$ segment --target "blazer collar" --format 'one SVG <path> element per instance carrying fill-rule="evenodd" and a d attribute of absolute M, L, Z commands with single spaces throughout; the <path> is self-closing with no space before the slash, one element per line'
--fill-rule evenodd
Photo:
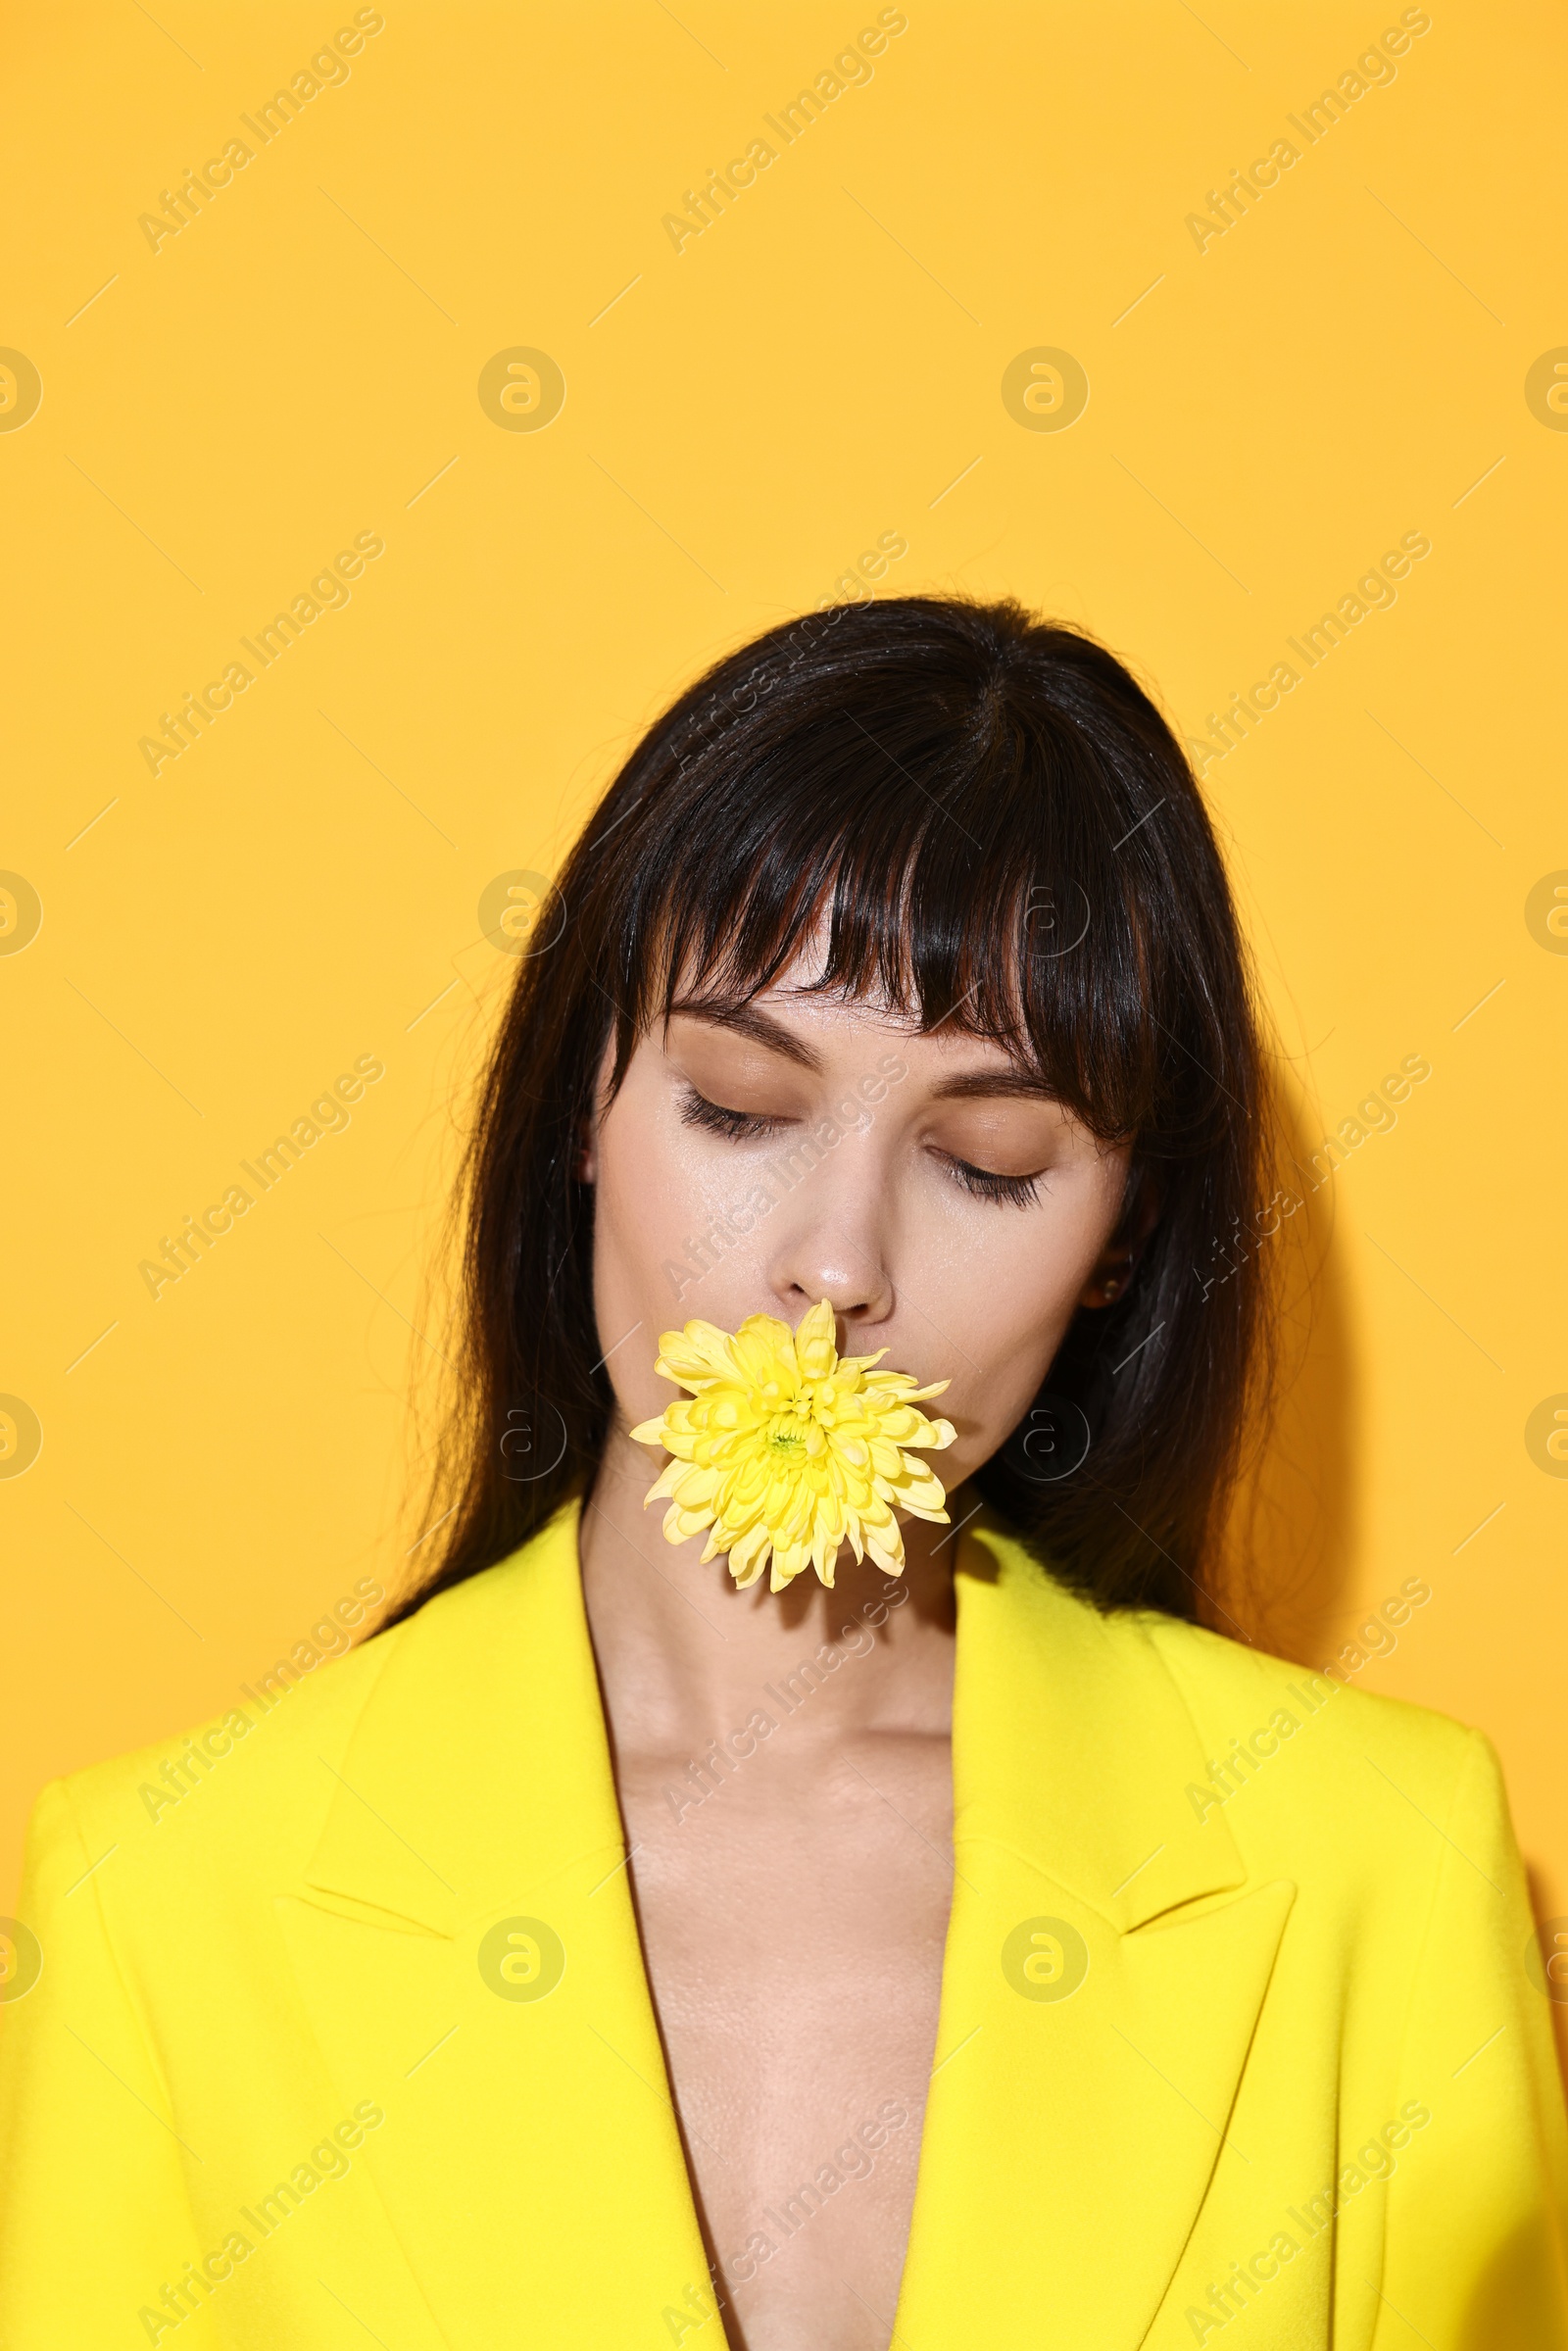
<path fill-rule="evenodd" d="M 318 1843 L 305 1872 L 305 1886 L 442 1935 L 453 1935 L 523 1886 L 587 1851 L 625 1848 L 581 1592 L 575 1505 L 569 1505 L 525 1548 L 421 1609 L 401 1630 L 357 1726 Z"/>
<path fill-rule="evenodd" d="M 1206 1780 L 1207 1768 L 1191 1716 L 1142 1618 L 1106 1617 L 1046 1574 L 996 1523 L 982 1519 L 960 1556 L 954 1758 L 956 1839 L 984 1837 L 1015 1848 L 1124 1934 L 1180 1905 L 1244 1885 L 1247 1872 L 1219 1808 L 1200 1821 L 1186 1792 L 1188 1783 Z"/>
<path fill-rule="evenodd" d="M 576 1508 L 568 1507 L 526 1548 L 459 1590 L 463 1605 L 428 1605 L 405 1627 L 364 1712 L 304 1883 L 314 1891 L 362 1904 L 440 1935 L 453 1935 L 518 1885 L 584 1852 L 624 1845 L 579 1578 Z M 1189 1711 L 1148 1633 L 1125 1617 L 1108 1621 L 1044 1572 L 1002 1528 L 982 1519 L 959 1543 L 954 1756 L 956 1837 L 991 1837 L 1032 1860 L 1122 1933 L 1190 1901 L 1244 1885 L 1246 1871 L 1220 1810 L 1200 1821 L 1185 1792 L 1208 1773 Z"/>
<path fill-rule="evenodd" d="M 622 1861 L 625 1849 L 580 1582 L 575 1509 L 565 1511 L 524 1551 L 429 1604 L 395 1635 L 340 1764 L 327 1817 L 302 1882 L 278 1896 L 278 1920 L 326 2072 L 348 2099 L 381 2095 L 389 2121 L 366 2152 L 407 2263 L 406 2339 L 419 2344 L 493 2338 L 514 2328 L 628 2350 L 687 2338 L 714 2310 Z M 1049 2320 L 1065 2338 L 1130 2351 L 1145 2338 L 1217 2166 L 1237 2160 L 1228 2125 L 1293 1888 L 1251 1886 L 1222 1815 L 1200 1824 L 1185 1792 L 1205 1771 L 1193 1721 L 1143 1619 L 1105 1619 L 1047 1577 L 1002 1530 L 981 1524 L 959 1545 L 954 1745 L 956 1886 L 914 2214 L 894 2340 L 907 2351 L 936 2351 L 956 2338 L 1024 2351 Z M 484 1935 L 499 1919 L 550 1922 L 569 1954 L 560 1989 L 537 2006 L 497 2000 L 482 1983 Z M 1021 1994 L 1008 1937 L 1065 1922 L 1088 1957 L 1084 1986 L 1059 2004 Z"/>
<path fill-rule="evenodd" d="M 914 2351 L 974 2339 L 997 2351 L 1025 2351 L 1045 2338 L 1129 2351 L 1149 2340 L 1201 2205 L 1217 2176 L 1257 2181 L 1235 2118 L 1244 2073 L 1295 1888 L 1252 1885 L 1221 1815 L 1200 1824 L 1186 1788 L 1205 1775 L 1197 1731 L 1145 1617 L 1104 1617 L 1052 1579 L 997 1527 L 980 1526 L 960 1561 L 954 1739 L 956 1883 L 914 2211 L 893 2341 Z"/>
<path fill-rule="evenodd" d="M 576 1510 L 564 1511 L 522 1552 L 436 1598 L 385 1641 L 387 1654 L 335 1773 L 328 1816 L 301 1883 L 278 1893 L 273 1910 L 325 2081 L 342 2113 L 370 2096 L 386 2114 L 362 2155 L 402 2258 L 383 2273 L 367 2318 L 380 2338 L 413 2351 L 514 2339 L 664 2351 L 711 2311 L 706 2260 L 642 1958 L 578 1566 Z M 530 1952 L 554 1950 L 545 1997 L 528 1994 Z"/>

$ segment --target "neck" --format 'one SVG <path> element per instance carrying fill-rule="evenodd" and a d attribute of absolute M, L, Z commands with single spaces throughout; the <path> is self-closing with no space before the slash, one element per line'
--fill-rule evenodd
<path fill-rule="evenodd" d="M 766 1575 L 745 1591 L 736 1588 L 723 1558 L 701 1564 L 705 1537 L 666 1544 L 661 1527 L 662 1503 L 644 1514 L 643 1501 L 657 1465 L 616 1427 L 581 1516 L 580 1546 L 585 1604 L 612 1733 L 620 1753 L 684 1750 L 729 1735 L 757 1711 L 808 1713 L 824 1740 L 866 1730 L 947 1733 L 951 1729 L 956 1529 L 975 1503 L 962 1490 L 949 1498 L 952 1526 L 905 1522 L 906 1568 L 896 1579 L 842 1546 L 831 1591 L 808 1569 L 781 1593 L 770 1592 Z M 806 1698 L 832 1684 L 832 1703 L 809 1707 Z"/>

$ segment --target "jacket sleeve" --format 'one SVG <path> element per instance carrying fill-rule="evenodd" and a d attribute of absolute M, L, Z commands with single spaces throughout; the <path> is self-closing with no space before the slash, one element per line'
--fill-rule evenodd
<path fill-rule="evenodd" d="M 200 2158 L 175 2136 L 163 2084 L 111 1951 L 94 1878 L 66 1786 L 56 1781 L 38 1798 L 30 1825 L 22 1891 L 0 2006 L 0 2339 L 8 2351 L 115 2351 L 165 2338 L 176 2303 L 161 2302 L 179 2273 L 152 2265 L 199 2258 L 182 2167 Z"/>
<path fill-rule="evenodd" d="M 1383 2285 L 1372 2351 L 1401 2351 L 1422 2338 L 1439 2351 L 1562 2351 L 1568 2342 L 1564 2215 L 1568 2207 L 1568 2135 L 1544 1972 L 1496 1754 L 1483 1734 L 1473 1731 L 1449 1818 L 1432 1826 L 1443 1840 L 1435 1892 L 1411 2001 L 1401 2067 L 1401 2115 L 1426 2114 L 1399 2152 L 1389 2189 Z"/>

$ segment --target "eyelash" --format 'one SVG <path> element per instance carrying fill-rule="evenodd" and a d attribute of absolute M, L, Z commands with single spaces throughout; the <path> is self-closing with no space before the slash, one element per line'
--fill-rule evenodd
<path fill-rule="evenodd" d="M 734 1140 L 757 1139 L 772 1134 L 789 1122 L 778 1118 L 736 1110 L 711 1102 L 690 1086 L 681 1100 L 679 1114 L 683 1123 Z"/>
<path fill-rule="evenodd" d="M 689 1085 L 680 1102 L 679 1115 L 683 1123 L 735 1141 L 764 1138 L 793 1122 L 784 1119 L 741 1111 L 713 1102 Z M 983 1170 L 952 1154 L 940 1151 L 937 1155 L 949 1169 L 956 1183 L 973 1197 L 1024 1208 L 1038 1201 L 1038 1178 L 1009 1176 Z"/>
<path fill-rule="evenodd" d="M 1037 1176 L 1013 1177 L 980 1169 L 959 1158 L 944 1153 L 943 1157 L 958 1183 L 973 1196 L 996 1202 L 1021 1207 L 1032 1205 L 1038 1200 Z"/>

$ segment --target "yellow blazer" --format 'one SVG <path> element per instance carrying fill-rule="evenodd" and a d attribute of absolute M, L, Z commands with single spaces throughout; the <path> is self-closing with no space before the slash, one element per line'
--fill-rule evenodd
<path fill-rule="evenodd" d="M 53 1784 L 38 1802 L 10 1984 L 10 2005 L 0 2077 L 0 2339 L 9 2351 L 109 2351 L 147 2343 L 334 2351 L 374 2338 L 391 2351 L 658 2351 L 673 2342 L 723 2350 L 643 1967 L 568 1510 L 531 1545 L 196 1747 L 181 1741 Z M 954 1743 L 956 1881 L 911 2235 L 894 2340 L 907 2351 L 1128 2351 L 1220 2342 L 1273 2351 L 1555 2351 L 1567 2341 L 1560 2219 L 1568 2191 L 1568 2140 L 1521 1874 L 1494 1754 L 1484 1737 L 1432 1712 L 1352 1690 L 1154 1613 L 1102 1619 L 993 1530 L 960 1544 Z"/>

